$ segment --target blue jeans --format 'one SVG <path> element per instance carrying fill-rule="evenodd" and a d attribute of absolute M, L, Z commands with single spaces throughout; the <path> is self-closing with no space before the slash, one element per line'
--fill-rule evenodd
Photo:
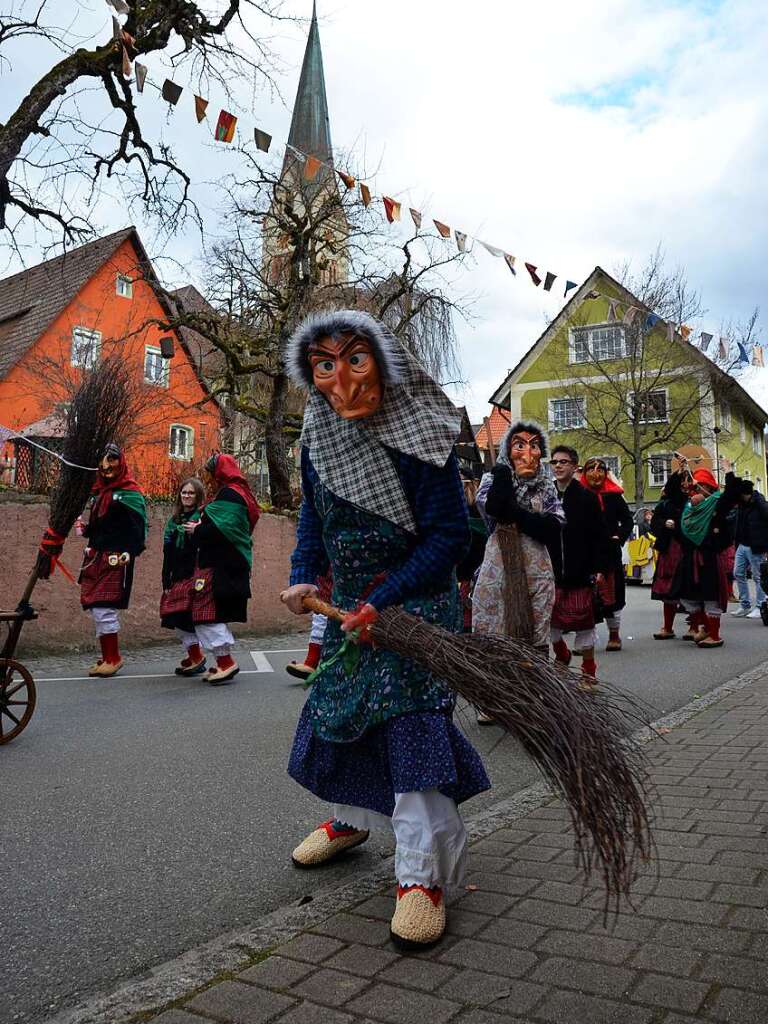
<path fill-rule="evenodd" d="M 747 565 L 751 566 L 752 578 L 756 589 L 755 606 L 759 606 L 766 600 L 766 596 L 762 589 L 760 581 L 760 566 L 765 556 L 761 554 L 755 554 L 750 547 L 740 544 L 736 549 L 734 568 L 734 577 L 737 583 L 739 598 L 742 607 L 747 609 L 752 606 L 746 573 Z"/>

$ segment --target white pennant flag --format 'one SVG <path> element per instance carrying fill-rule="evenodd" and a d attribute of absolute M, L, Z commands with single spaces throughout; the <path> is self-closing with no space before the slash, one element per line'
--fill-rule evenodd
<path fill-rule="evenodd" d="M 455 230 L 455 237 L 458 249 L 462 253 L 466 251 L 467 234 L 456 229 Z"/>
<path fill-rule="evenodd" d="M 500 249 L 485 242 L 478 240 L 481 244 L 491 256 L 499 258 L 504 255 L 503 250 Z"/>

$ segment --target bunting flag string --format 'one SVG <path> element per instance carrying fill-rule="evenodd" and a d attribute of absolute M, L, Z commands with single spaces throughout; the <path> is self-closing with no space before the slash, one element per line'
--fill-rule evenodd
<path fill-rule="evenodd" d="M 763 348 L 759 345 L 755 345 L 753 349 L 753 365 L 761 367 L 764 367 L 765 365 Z"/>
<path fill-rule="evenodd" d="M 538 287 L 541 283 L 541 278 L 537 272 L 537 267 L 531 263 L 525 262 L 525 266 L 535 286 Z"/>
<path fill-rule="evenodd" d="M 215 131 L 215 140 L 227 143 L 231 143 L 234 137 L 237 120 L 236 116 L 222 109 L 219 115 Z"/>
<path fill-rule="evenodd" d="M 310 155 L 305 158 L 303 175 L 305 180 L 310 181 L 314 181 L 322 165 L 320 161 L 315 157 Z"/>
<path fill-rule="evenodd" d="M 712 340 L 713 340 L 713 335 L 702 331 L 700 335 L 700 342 L 699 347 L 702 352 L 706 353 Z"/>
<path fill-rule="evenodd" d="M 338 175 L 341 180 L 344 184 L 347 190 L 351 190 L 355 186 L 356 182 L 356 178 L 342 171 L 337 171 Z"/>
<path fill-rule="evenodd" d="M 567 279 L 565 286 L 563 296 L 565 299 L 570 291 L 578 286 L 578 283 Z"/>
<path fill-rule="evenodd" d="M 176 105 L 183 92 L 183 88 L 175 83 L 171 79 L 166 79 L 163 84 L 161 92 L 162 98 L 172 105 Z"/>
<path fill-rule="evenodd" d="M 503 250 L 481 240 L 478 240 L 485 250 L 492 256 L 498 258 L 502 257 L 504 255 Z"/>
<path fill-rule="evenodd" d="M 456 229 L 455 229 L 454 233 L 457 246 L 458 250 L 463 253 L 467 251 L 467 234 Z"/>
<path fill-rule="evenodd" d="M 254 128 L 254 140 L 256 145 L 259 150 L 268 153 L 272 142 L 272 136 L 265 132 L 257 128 Z"/>
<path fill-rule="evenodd" d="M 361 196 L 363 203 L 366 208 L 371 204 L 372 199 L 369 187 L 365 184 L 361 182 L 360 185 L 360 190 Z"/>
<path fill-rule="evenodd" d="M 505 253 L 504 258 L 512 274 L 516 276 L 515 263 L 515 257 L 509 254 Z"/>
<path fill-rule="evenodd" d="M 543 290 L 549 292 L 555 280 L 557 275 L 551 272 L 546 272 Z"/>
<path fill-rule="evenodd" d="M 435 226 L 441 237 L 446 238 L 450 238 L 451 232 L 451 228 L 447 225 L 437 220 L 432 220 Z"/>
<path fill-rule="evenodd" d="M 408 208 L 415 227 L 417 231 L 421 229 L 422 223 L 422 214 L 418 211 L 412 208 Z"/>
<path fill-rule="evenodd" d="M 147 67 L 136 60 L 134 63 L 134 68 L 136 80 L 136 85 L 138 93 L 143 93 L 145 80 L 147 75 Z"/>
<path fill-rule="evenodd" d="M 202 122 L 206 115 L 206 111 L 209 101 L 197 95 L 194 95 L 195 109 L 196 116 L 198 123 Z"/>
<path fill-rule="evenodd" d="M 382 200 L 385 208 L 385 214 L 389 223 L 392 223 L 401 219 L 401 204 L 388 196 L 382 196 Z"/>

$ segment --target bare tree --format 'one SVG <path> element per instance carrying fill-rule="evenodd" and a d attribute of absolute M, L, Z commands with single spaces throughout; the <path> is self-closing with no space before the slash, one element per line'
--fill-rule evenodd
<path fill-rule="evenodd" d="M 264 31 L 280 14 L 281 0 L 224 0 L 199 3 L 188 0 L 121 0 L 112 7 L 128 12 L 123 23 L 100 45 L 87 49 L 64 5 L 47 0 L 10 0 L 9 10 L 0 13 L 0 68 L 11 65 L 19 43 L 34 40 L 37 54 L 51 54 L 50 63 L 0 128 L 0 237 L 14 245 L 16 228 L 29 220 L 40 223 L 66 242 L 82 240 L 93 233 L 90 217 L 104 180 L 118 182 L 129 202 L 137 201 L 171 229 L 190 212 L 197 214 L 189 196 L 190 176 L 177 162 L 170 147 L 147 138 L 136 103 L 135 82 L 131 74 L 132 61 L 163 50 L 176 68 L 184 67 L 204 87 L 216 82 L 228 97 L 233 81 L 269 79 L 274 63 Z M 57 24 L 57 17 L 68 18 L 67 26 Z"/>

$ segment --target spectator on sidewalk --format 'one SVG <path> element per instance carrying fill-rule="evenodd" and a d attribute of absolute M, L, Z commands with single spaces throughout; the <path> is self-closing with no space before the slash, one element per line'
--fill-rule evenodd
<path fill-rule="evenodd" d="M 735 541 L 736 547 L 734 569 L 734 576 L 737 583 L 740 607 L 731 614 L 735 617 L 761 618 L 760 607 L 767 599 L 761 585 L 760 567 L 768 550 L 768 502 L 749 480 L 741 479 L 739 483 L 739 498 L 736 508 Z M 749 566 L 755 589 L 754 607 L 751 602 L 747 572 Z"/>
<path fill-rule="evenodd" d="M 595 647 L 596 643 L 594 585 L 606 568 L 605 561 L 608 548 L 608 537 L 597 496 L 581 486 L 574 477 L 578 469 L 578 454 L 571 446 L 559 445 L 553 449 L 550 462 L 565 516 L 565 525 L 560 546 L 554 545 L 551 550 L 556 587 L 550 634 L 556 661 L 567 666 L 573 657 L 564 637 L 565 633 L 575 632 L 574 651 L 582 657 L 581 669 L 585 685 L 594 684 L 596 673 Z"/>
<path fill-rule="evenodd" d="M 598 586 L 598 593 L 602 600 L 602 612 L 609 630 L 609 637 L 605 650 L 609 652 L 620 651 L 622 647 L 620 632 L 621 612 L 625 605 L 625 577 L 622 559 L 622 548 L 631 535 L 634 525 L 632 514 L 623 496 L 623 489 L 609 474 L 606 462 L 600 458 L 592 457 L 585 462 L 580 480 L 582 485 L 597 496 L 605 522 L 608 538 L 605 579 Z"/>
<path fill-rule="evenodd" d="M 166 523 L 164 535 L 162 576 L 163 596 L 161 600 L 161 626 L 176 631 L 185 653 L 174 672 L 181 676 L 195 676 L 205 672 L 206 660 L 196 635 L 190 607 L 192 583 L 197 557 L 197 547 L 194 534 L 185 529 L 186 522 L 199 522 L 206 489 L 200 479 L 192 477 L 183 482 L 177 495 L 173 513 Z M 175 611 L 174 600 L 180 589 L 179 584 L 188 589 L 181 596 L 184 606 Z"/>

